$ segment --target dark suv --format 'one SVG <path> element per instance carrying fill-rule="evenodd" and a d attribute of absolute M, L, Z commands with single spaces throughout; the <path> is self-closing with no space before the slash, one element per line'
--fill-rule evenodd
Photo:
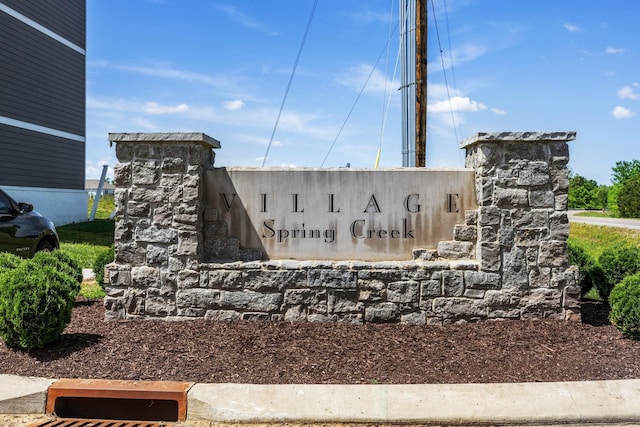
<path fill-rule="evenodd" d="M 18 203 L 0 188 L 0 251 L 12 253 L 24 257 L 32 257 L 37 251 L 51 251 L 59 248 L 59 239 L 52 221 L 33 211 L 33 205 L 26 203 Z"/>

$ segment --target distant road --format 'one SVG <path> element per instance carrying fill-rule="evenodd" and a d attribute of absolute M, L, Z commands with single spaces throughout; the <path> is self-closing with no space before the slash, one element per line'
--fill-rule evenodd
<path fill-rule="evenodd" d="M 579 216 L 575 216 L 575 214 L 584 211 L 578 210 L 568 210 L 568 217 L 570 222 L 583 223 L 594 225 L 616 227 L 621 228 L 636 229 L 640 229 L 640 219 L 631 219 L 611 218 L 589 217 Z"/>

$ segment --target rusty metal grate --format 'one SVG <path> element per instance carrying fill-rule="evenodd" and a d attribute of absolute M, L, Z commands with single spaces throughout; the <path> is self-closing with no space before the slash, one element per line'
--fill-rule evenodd
<path fill-rule="evenodd" d="M 26 427 L 166 427 L 174 425 L 173 423 L 140 421 L 125 421 L 103 420 L 77 419 L 57 419 L 51 420 L 41 421 L 27 425 Z"/>

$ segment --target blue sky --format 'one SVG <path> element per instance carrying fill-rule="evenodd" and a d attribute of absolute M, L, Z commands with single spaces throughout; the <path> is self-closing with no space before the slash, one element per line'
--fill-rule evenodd
<path fill-rule="evenodd" d="M 577 140 L 570 143 L 570 166 L 574 172 L 608 185 L 615 161 L 639 159 L 640 101 L 640 53 L 638 48 L 640 0 L 434 0 L 435 15 L 429 0 L 429 39 L 427 167 L 463 167 L 464 154 L 458 142 L 478 131 L 577 131 Z M 87 0 L 87 178 L 98 178 L 103 164 L 115 165 L 115 152 L 107 142 L 107 132 L 201 131 L 221 141 L 223 148 L 217 151 L 216 166 L 261 166 L 309 17 L 315 0 Z M 378 147 L 382 147 L 380 167 L 401 167 L 399 71 L 394 74 L 398 49 L 398 0 L 319 0 L 265 166 L 320 167 L 326 156 L 325 167 L 373 167 Z M 341 128 L 368 76 L 372 75 L 347 123 Z"/>

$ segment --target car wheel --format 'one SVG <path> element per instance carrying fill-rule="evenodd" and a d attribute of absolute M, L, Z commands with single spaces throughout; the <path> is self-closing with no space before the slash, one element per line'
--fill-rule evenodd
<path fill-rule="evenodd" d="M 42 240 L 38 245 L 36 249 L 36 252 L 42 252 L 40 251 L 48 252 L 52 252 L 54 249 L 53 245 L 48 241 L 46 240 Z"/>

